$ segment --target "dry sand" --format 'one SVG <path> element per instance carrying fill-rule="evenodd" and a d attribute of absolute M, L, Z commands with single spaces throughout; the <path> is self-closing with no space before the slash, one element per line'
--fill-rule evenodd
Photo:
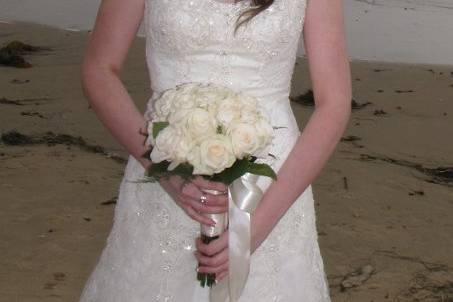
<path fill-rule="evenodd" d="M 453 66 L 435 66 L 375 63 L 353 61 L 352 66 L 354 99 L 359 103 L 373 103 L 354 111 L 345 138 L 314 186 L 319 238 L 333 301 L 453 301 L 453 183 L 428 175 L 429 169 L 441 166 L 453 167 Z M 0 133 L 4 135 L 12 131 L 62 143 L 9 146 L 4 139 L 0 146 L 0 301 L 76 301 L 87 278 L 97 260 L 111 226 L 115 200 L 125 165 L 114 156 L 127 156 L 98 121 L 82 95 L 78 71 L 87 32 L 72 32 L 38 25 L 22 23 L 4 24 L 0 26 L 0 44 L 16 40 L 52 49 L 24 56 L 34 67 L 25 69 L 0 66 Z M 144 39 L 137 38 L 131 50 L 122 78 L 137 105 L 143 110 L 149 94 L 149 83 L 144 57 Z M 310 88 L 306 59 L 300 58 L 296 67 L 292 96 L 297 96 Z M 312 107 L 293 103 L 293 108 L 302 128 L 312 111 Z M 94 152 L 84 144 L 103 146 L 103 152 Z M 352 275 L 359 270 L 372 271 L 371 277 L 364 274 Z M 74 139 L 80 136 L 84 141 Z"/>

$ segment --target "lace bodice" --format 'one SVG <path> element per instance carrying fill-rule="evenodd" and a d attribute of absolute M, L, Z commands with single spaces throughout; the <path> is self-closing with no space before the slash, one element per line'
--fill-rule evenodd
<path fill-rule="evenodd" d="M 157 92 L 187 81 L 207 81 L 224 85 L 236 89 L 247 91 L 261 97 L 287 96 L 290 88 L 290 82 L 296 55 L 298 42 L 304 20 L 306 0 L 275 0 L 270 7 L 253 18 L 248 25 L 241 26 L 234 36 L 234 26 L 239 13 L 250 6 L 250 0 L 244 0 L 237 3 L 221 2 L 214 0 L 146 0 L 144 21 L 147 34 L 147 61 L 150 74 L 152 90 Z"/>

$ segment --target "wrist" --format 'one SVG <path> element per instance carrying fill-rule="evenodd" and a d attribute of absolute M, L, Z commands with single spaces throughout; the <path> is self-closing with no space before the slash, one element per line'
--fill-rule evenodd
<path fill-rule="evenodd" d="M 262 229 L 259 222 L 257 218 L 253 213 L 251 216 L 251 247 L 250 245 L 251 250 L 251 254 L 253 254 L 259 247 L 267 236 L 268 235 L 263 234 Z"/>
<path fill-rule="evenodd" d="M 251 215 L 251 253 L 252 253 L 261 246 L 262 243 L 264 242 L 278 222 L 279 218 L 279 215 L 275 215 L 276 213 L 275 209 L 269 209 L 269 202 L 270 198 L 269 195 L 265 194 L 260 202 L 258 206 L 255 210 Z M 266 193 L 270 192 L 268 190 Z"/>
<path fill-rule="evenodd" d="M 149 160 L 145 158 L 141 158 L 138 160 L 144 169 L 147 170 L 152 166 L 152 164 L 151 160 Z"/>

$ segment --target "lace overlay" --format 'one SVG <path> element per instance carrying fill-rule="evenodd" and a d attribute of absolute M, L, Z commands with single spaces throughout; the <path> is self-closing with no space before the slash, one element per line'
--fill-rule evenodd
<path fill-rule="evenodd" d="M 299 136 L 299 130 L 289 103 L 290 82 L 294 66 L 298 42 L 303 26 L 307 0 L 274 0 L 272 6 L 252 19 L 248 25 L 240 27 L 234 36 L 234 25 L 239 14 L 251 4 L 249 0 L 242 1 L 237 4 L 212 0 L 145 0 L 146 57 L 153 91 L 143 116 L 150 118 L 154 101 L 161 92 L 183 82 L 210 82 L 222 85 L 254 95 L 271 116 L 273 125 L 279 127 L 271 152 L 276 158 L 267 161 L 275 170 L 279 169 Z M 114 223 L 98 263 L 87 282 L 80 301 L 112 302 L 121 301 L 142 302 L 155 301 L 178 302 L 209 302 L 209 289 L 201 288 L 195 278 L 196 259 L 193 254 L 194 240 L 199 234 L 199 224 L 187 216 L 158 184 L 136 182 L 143 176 L 144 169 L 134 157 L 129 156 L 124 177 L 119 188 L 119 197 L 115 210 Z M 329 293 L 321 256 L 318 245 L 312 191 L 310 185 L 287 212 L 260 247 L 252 255 L 250 276 L 240 302 L 262 301 L 307 302 L 330 302 Z M 258 183 L 264 191 L 270 183 L 267 179 L 261 178 Z"/>

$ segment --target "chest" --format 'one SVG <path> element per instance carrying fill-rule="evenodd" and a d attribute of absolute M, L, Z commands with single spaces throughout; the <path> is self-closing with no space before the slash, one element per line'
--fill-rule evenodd
<path fill-rule="evenodd" d="M 241 12 L 250 7 L 250 0 L 245 0 L 235 4 L 222 2 L 214 0 L 145 0 L 145 24 L 147 33 L 154 51 L 177 55 L 191 55 L 199 53 L 226 51 L 239 54 L 244 53 L 256 54 L 261 56 L 274 57 L 297 45 L 304 19 L 306 0 L 275 0 L 271 6 L 257 15 L 248 23 L 239 27 L 235 35 L 234 30 L 236 21 Z"/>

